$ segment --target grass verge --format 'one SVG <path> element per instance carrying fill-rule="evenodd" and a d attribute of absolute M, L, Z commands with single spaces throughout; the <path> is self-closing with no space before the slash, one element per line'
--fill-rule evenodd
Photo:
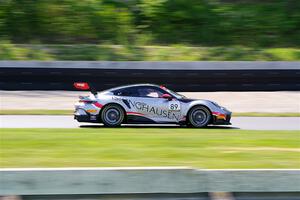
<path fill-rule="evenodd" d="M 93 167 L 146 166 L 188 166 L 200 168 L 300 168 L 300 163 L 299 155 L 300 151 L 300 136 L 299 131 L 256 131 L 225 129 L 196 129 L 174 128 L 83 128 L 81 129 L 0 129 L 1 142 L 0 161 L 0 167 Z"/>
<path fill-rule="evenodd" d="M 191 46 L 181 45 L 159 46 L 144 46 L 104 45 L 79 44 L 75 45 L 51 45 L 43 44 L 39 45 L 27 44 L 17 44 L 4 43 L 0 43 L 0 60 L 95 60 L 134 61 L 300 61 L 300 48 L 258 48 L 238 46 L 221 46 L 213 47 Z"/>
<path fill-rule="evenodd" d="M 34 109 L 30 110 L 0 110 L 0 115 L 72 115 L 74 111 L 72 110 L 47 110 L 37 109 Z M 239 112 L 237 113 L 233 113 L 233 116 L 240 117 L 238 116 L 253 117 L 300 117 L 300 113 L 291 113 L 287 112 L 283 113 L 275 113 L 255 112 Z"/>

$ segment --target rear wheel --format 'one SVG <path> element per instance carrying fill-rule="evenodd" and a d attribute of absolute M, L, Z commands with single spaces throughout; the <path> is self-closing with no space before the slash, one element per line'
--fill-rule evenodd
<path fill-rule="evenodd" d="M 125 115 L 124 111 L 122 107 L 118 105 L 108 105 L 104 107 L 101 113 L 101 119 L 104 125 L 110 127 L 115 127 L 120 126 L 124 119 L 124 115 Z"/>
<path fill-rule="evenodd" d="M 197 128 L 206 127 L 210 121 L 211 117 L 211 113 L 210 113 L 209 109 L 203 106 L 195 106 L 190 110 L 188 115 L 189 125 L 190 125 Z"/>

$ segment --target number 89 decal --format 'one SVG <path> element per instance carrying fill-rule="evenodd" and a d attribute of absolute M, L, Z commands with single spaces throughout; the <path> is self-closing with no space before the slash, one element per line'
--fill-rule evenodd
<path fill-rule="evenodd" d="M 169 104 L 169 110 L 175 111 L 179 111 L 180 109 L 180 103 L 177 101 L 170 101 Z"/>

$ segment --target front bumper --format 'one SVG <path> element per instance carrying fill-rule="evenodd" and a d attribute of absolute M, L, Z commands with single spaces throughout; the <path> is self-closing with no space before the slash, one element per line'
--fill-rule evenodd
<path fill-rule="evenodd" d="M 231 123 L 230 122 L 232 113 L 228 111 L 228 112 L 221 113 L 217 112 L 213 112 L 213 120 L 212 124 L 215 125 L 231 125 Z"/>

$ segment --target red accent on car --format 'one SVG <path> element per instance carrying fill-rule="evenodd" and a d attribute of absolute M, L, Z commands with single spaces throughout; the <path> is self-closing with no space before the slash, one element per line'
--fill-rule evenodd
<path fill-rule="evenodd" d="M 218 112 L 212 112 L 213 115 L 217 116 L 217 118 L 220 118 L 226 120 L 226 115 Z"/>
<path fill-rule="evenodd" d="M 94 105 L 99 108 L 102 108 L 103 106 L 103 105 L 97 102 L 95 102 Z"/>
<path fill-rule="evenodd" d="M 172 98 L 173 97 L 169 94 L 164 94 L 160 97 L 171 100 Z"/>
<path fill-rule="evenodd" d="M 73 84 L 76 89 L 83 90 L 89 90 L 90 88 L 89 84 L 85 82 L 76 82 Z"/>
<path fill-rule="evenodd" d="M 135 115 L 144 116 L 144 114 L 136 112 L 126 112 L 127 115 Z"/>
<path fill-rule="evenodd" d="M 161 90 L 162 89 L 166 89 L 166 87 L 164 85 L 160 85 Z"/>
<path fill-rule="evenodd" d="M 96 101 L 88 100 L 79 100 L 79 102 L 90 104 L 95 102 Z"/>

